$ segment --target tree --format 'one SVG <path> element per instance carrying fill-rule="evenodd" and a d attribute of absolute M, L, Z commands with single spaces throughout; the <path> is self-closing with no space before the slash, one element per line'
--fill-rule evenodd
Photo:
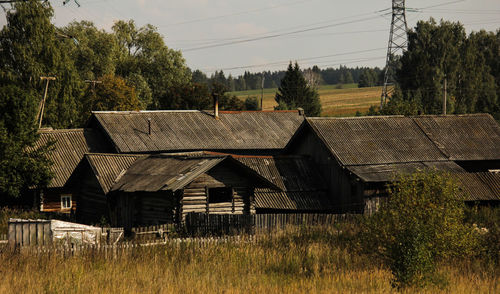
<path fill-rule="evenodd" d="M 127 22 L 123 21 L 116 22 L 112 27 L 114 35 L 118 43 L 120 48 L 117 60 L 116 70 L 116 74 L 127 79 L 133 73 L 140 75 L 147 81 L 152 94 L 152 103 L 147 107 L 151 109 L 158 109 L 168 98 L 168 89 L 187 84 L 191 81 L 191 73 L 187 67 L 180 51 L 176 51 L 169 48 L 165 45 L 163 38 L 152 25 L 147 25 L 140 28 L 136 27 L 134 21 L 131 20 Z"/>
<path fill-rule="evenodd" d="M 473 254 L 477 239 L 472 228 L 466 225 L 464 221 L 464 205 L 459 196 L 460 190 L 449 175 L 439 173 L 435 171 L 422 171 L 409 175 L 399 175 L 392 184 L 388 186 L 388 199 L 379 211 L 368 219 L 363 238 L 364 244 L 369 250 L 373 250 L 383 258 L 393 273 L 393 285 L 398 288 L 410 286 L 422 286 L 429 282 L 436 281 L 436 264 L 441 260 L 445 260 L 451 257 L 468 256 Z"/>
<path fill-rule="evenodd" d="M 42 188 L 48 184 L 52 176 L 50 169 L 51 162 L 46 155 L 50 148 L 50 144 L 38 148 L 34 148 L 34 144 L 38 138 L 36 120 L 36 113 L 38 104 L 38 100 L 33 91 L 29 92 L 15 85 L 9 85 L 0 87 L 0 136 L 0 196 L 3 202 L 8 198 L 19 197 L 21 192 L 29 187 L 35 186 Z"/>
<path fill-rule="evenodd" d="M 73 127 L 77 125 L 77 117 L 79 105 L 78 100 L 82 93 L 83 85 L 68 53 L 75 44 L 67 38 L 63 38 L 51 22 L 53 11 L 49 2 L 31 0 L 14 4 L 14 10 L 7 12 L 7 24 L 0 33 L 0 80 L 3 85 L 17 85 L 41 99 L 46 82 L 40 82 L 40 76 L 57 76 L 56 80 L 51 83 L 45 108 L 44 123 L 57 128 Z"/>
<path fill-rule="evenodd" d="M 460 113 L 487 112 L 494 114 L 499 112 L 498 91 L 498 66 L 500 59 L 498 52 L 500 41 L 494 33 L 479 32 L 470 34 L 467 38 L 463 24 L 443 21 L 438 24 L 431 18 L 428 22 L 419 21 L 414 29 L 408 33 L 408 49 L 401 58 L 401 68 L 397 73 L 397 81 L 403 93 L 403 98 L 415 100 L 411 95 L 418 91 L 419 95 L 418 100 L 422 112 L 428 114 L 437 114 L 442 112 L 443 102 L 444 81 L 446 80 L 447 88 L 447 108 L 449 113 Z"/>
<path fill-rule="evenodd" d="M 248 97 L 245 99 L 244 106 L 245 110 L 249 110 L 253 111 L 258 110 L 260 109 L 259 100 L 254 96 L 250 96 L 252 97 Z"/>
<path fill-rule="evenodd" d="M 293 67 L 291 62 L 283 78 L 276 94 L 275 99 L 278 104 L 277 109 L 295 109 L 299 107 L 303 108 L 307 116 L 319 116 L 321 112 L 321 106 L 318 93 L 315 89 L 307 85 L 307 82 L 303 76 L 297 63 Z"/>
<path fill-rule="evenodd" d="M 140 102 L 137 98 L 134 88 L 128 85 L 124 79 L 120 77 L 111 75 L 106 75 L 100 79 L 101 84 L 91 85 L 87 88 L 86 94 L 83 101 L 85 113 L 82 115 L 87 118 L 92 110 L 103 111 L 117 111 L 138 110 Z"/>
<path fill-rule="evenodd" d="M 181 85 L 174 87 L 170 88 L 167 95 L 168 99 L 161 100 L 161 103 L 167 103 L 165 104 L 160 104 L 161 109 L 193 109 L 204 110 L 209 108 L 212 103 L 212 100 L 210 96 L 210 92 L 207 85 L 198 83 L 191 83 L 193 84 Z"/>

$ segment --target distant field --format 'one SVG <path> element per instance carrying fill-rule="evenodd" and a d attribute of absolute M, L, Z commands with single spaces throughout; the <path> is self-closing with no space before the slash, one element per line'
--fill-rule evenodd
<path fill-rule="evenodd" d="M 318 91 L 320 96 L 322 107 L 322 116 L 352 116 L 357 112 L 355 111 L 365 112 L 373 105 L 379 106 L 382 87 L 357 88 L 357 84 L 347 84 L 341 89 L 337 89 L 335 85 L 320 86 Z M 271 89 L 264 89 L 264 97 L 263 106 L 264 110 L 272 110 L 277 104 L 274 99 L 277 88 L 273 88 Z M 248 97 L 253 96 L 260 98 L 261 94 L 261 90 L 250 90 L 248 91 L 240 91 L 231 93 L 244 100 Z"/>

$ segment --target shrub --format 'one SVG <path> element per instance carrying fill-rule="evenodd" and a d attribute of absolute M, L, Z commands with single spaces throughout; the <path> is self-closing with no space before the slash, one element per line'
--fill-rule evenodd
<path fill-rule="evenodd" d="M 430 282 L 437 282 L 436 275 L 436 262 L 454 257 L 471 255 L 475 246 L 475 234 L 471 227 L 464 224 L 464 204 L 456 197 L 460 191 L 448 175 L 432 171 L 430 172 L 418 172 L 410 175 L 400 176 L 388 187 L 389 198 L 377 213 L 367 219 L 364 232 L 366 248 L 373 251 L 382 257 L 389 267 L 393 275 L 392 285 L 398 289 L 409 286 L 421 287 Z"/>

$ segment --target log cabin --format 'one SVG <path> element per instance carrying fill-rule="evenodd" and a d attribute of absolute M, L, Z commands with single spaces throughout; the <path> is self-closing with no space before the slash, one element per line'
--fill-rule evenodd
<path fill-rule="evenodd" d="M 127 229 L 137 226 L 182 222 L 186 214 L 190 212 L 199 212 L 215 214 L 251 214 L 256 212 L 253 199 L 255 188 L 270 188 L 280 190 L 276 185 L 245 165 L 229 156 L 214 155 L 194 156 L 180 156 L 161 154 L 157 154 L 138 159 L 123 173 L 116 179 L 108 195 L 111 223 L 115 226 L 122 226 Z"/>
<path fill-rule="evenodd" d="M 307 118 L 287 145 L 285 153 L 309 156 L 315 163 L 328 184 L 328 192 L 334 203 L 337 212 L 369 213 L 375 210 L 386 195 L 386 185 L 398 174 L 410 173 L 418 170 L 433 169 L 456 174 L 464 189 L 470 192 L 463 200 L 469 203 L 481 201 L 499 203 L 500 193 L 496 192 L 494 186 L 500 183 L 494 173 L 500 169 L 500 125 L 488 114 L 470 114 L 468 115 L 431 115 L 410 117 L 392 116 L 335 118 Z"/>

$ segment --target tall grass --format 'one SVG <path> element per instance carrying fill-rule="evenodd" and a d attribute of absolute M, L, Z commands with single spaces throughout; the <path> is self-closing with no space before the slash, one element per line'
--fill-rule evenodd
<path fill-rule="evenodd" d="M 389 293 L 394 291 L 390 284 L 391 273 L 378 260 L 355 251 L 349 236 L 339 234 L 337 230 L 320 228 L 300 228 L 259 238 L 256 242 L 235 242 L 202 246 L 194 244 L 169 244 L 157 247 L 140 248 L 126 253 L 115 259 L 106 259 L 103 255 L 89 253 L 67 258 L 51 254 L 39 255 L 3 252 L 0 256 L 0 293 L 9 293 L 181 293 L 341 293 Z M 481 293 L 499 292 L 498 276 L 485 274 L 481 266 L 466 263 L 458 265 L 442 265 L 440 271 L 450 277 L 449 284 L 444 289 L 437 288 L 419 289 L 418 292 Z M 409 293 L 418 291 L 407 289 Z"/>

